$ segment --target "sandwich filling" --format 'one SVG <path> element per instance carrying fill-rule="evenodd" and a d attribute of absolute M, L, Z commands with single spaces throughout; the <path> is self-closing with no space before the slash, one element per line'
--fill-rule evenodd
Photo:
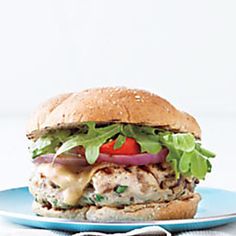
<path fill-rule="evenodd" d="M 30 150 L 35 167 L 33 174 L 30 180 L 30 190 L 37 202 L 48 208 L 61 209 L 68 209 L 94 205 L 98 207 L 108 206 L 117 208 L 135 204 L 168 202 L 177 199 L 187 199 L 193 196 L 195 186 L 200 179 L 204 179 L 207 173 L 211 171 L 211 165 L 210 161 L 215 155 L 201 146 L 200 142 L 191 133 L 176 133 L 159 128 L 138 125 L 124 124 L 113 124 L 99 125 L 93 122 L 87 122 L 77 128 L 52 131 L 33 141 Z"/>

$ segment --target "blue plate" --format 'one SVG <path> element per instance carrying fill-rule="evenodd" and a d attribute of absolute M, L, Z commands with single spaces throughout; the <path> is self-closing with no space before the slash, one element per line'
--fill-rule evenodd
<path fill-rule="evenodd" d="M 78 221 L 54 218 L 42 217 L 34 215 L 31 211 L 31 204 L 33 199 L 29 192 L 27 187 L 19 188 L 2 191 L 0 193 L 0 216 L 1 216 L 15 223 L 35 227 L 51 229 L 56 229 L 70 231 L 92 231 L 115 232 L 123 232 L 142 227 L 147 226 L 159 225 L 167 230 L 172 232 L 177 231 L 195 229 L 200 229 L 213 227 L 236 221 L 236 192 L 232 192 L 213 188 L 204 188 L 200 187 L 196 190 L 202 195 L 202 199 L 199 205 L 198 212 L 194 219 L 178 220 L 173 220 L 141 222 L 110 223 L 98 222 Z"/>

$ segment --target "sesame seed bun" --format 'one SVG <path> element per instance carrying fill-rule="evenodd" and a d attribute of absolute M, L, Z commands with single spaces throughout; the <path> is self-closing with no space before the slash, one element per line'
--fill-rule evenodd
<path fill-rule="evenodd" d="M 121 87 L 111 87 L 107 88 L 98 88 L 85 90 L 77 93 L 72 93 L 62 94 L 50 99 L 41 105 L 32 116 L 27 126 L 27 137 L 30 139 L 36 139 L 50 130 L 54 130 L 60 128 L 74 128 L 84 122 L 93 121 L 99 123 L 122 123 L 139 124 L 157 127 L 176 132 L 190 132 L 197 138 L 201 138 L 201 131 L 197 122 L 193 117 L 186 113 L 178 110 L 166 100 L 157 95 L 143 90 L 135 89 L 129 89 Z"/>

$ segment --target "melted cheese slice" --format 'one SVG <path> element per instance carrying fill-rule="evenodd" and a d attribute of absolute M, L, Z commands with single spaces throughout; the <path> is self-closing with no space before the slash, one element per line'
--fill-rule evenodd
<path fill-rule="evenodd" d="M 49 164 L 43 163 L 38 166 L 38 171 L 44 175 L 50 180 L 62 188 L 62 191 L 64 202 L 65 203 L 72 206 L 77 205 L 85 189 L 91 180 L 94 174 L 99 170 L 112 165 L 111 163 L 101 163 L 96 165 L 84 167 L 82 168 L 77 172 L 72 171 L 72 170 L 65 166 L 57 164 L 51 165 L 53 164 Z"/>

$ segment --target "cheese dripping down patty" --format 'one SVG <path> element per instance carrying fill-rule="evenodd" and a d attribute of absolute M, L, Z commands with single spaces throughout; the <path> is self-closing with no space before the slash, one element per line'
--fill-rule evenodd
<path fill-rule="evenodd" d="M 44 176 L 57 185 L 62 189 L 63 199 L 64 197 L 64 203 L 68 204 L 69 205 L 76 205 L 79 201 L 85 189 L 91 180 L 93 176 L 97 171 L 106 167 L 114 166 L 114 164 L 105 162 L 103 163 L 97 164 L 80 168 L 77 172 L 73 171 L 69 168 L 65 166 L 56 163 L 52 164 L 44 163 L 37 166 L 38 169 Z"/>

